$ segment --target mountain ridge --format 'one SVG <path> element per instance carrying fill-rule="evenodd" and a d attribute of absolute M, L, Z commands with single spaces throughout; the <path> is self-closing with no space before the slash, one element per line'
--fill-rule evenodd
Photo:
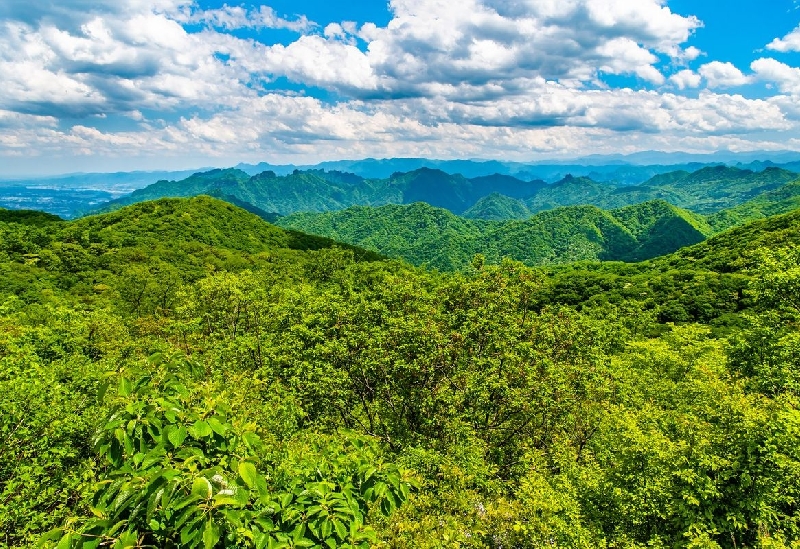
<path fill-rule="evenodd" d="M 524 220 L 492 221 L 460 217 L 447 210 L 424 203 L 375 207 L 358 206 L 336 212 L 295 214 L 277 220 L 278 225 L 332 238 L 405 259 L 417 265 L 425 264 L 445 270 L 457 270 L 466 266 L 475 254 L 483 254 L 492 262 L 498 262 L 505 256 L 530 265 L 538 265 L 590 259 L 621 260 L 639 260 L 674 251 L 680 247 L 702 241 L 711 231 L 703 219 L 662 201 L 654 201 L 610 212 L 593 206 L 570 206 L 542 212 Z"/>

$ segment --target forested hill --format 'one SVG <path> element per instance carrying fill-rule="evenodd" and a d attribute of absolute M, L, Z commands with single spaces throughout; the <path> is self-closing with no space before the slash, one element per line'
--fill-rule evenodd
<path fill-rule="evenodd" d="M 460 273 L 433 272 L 278 228 L 256 216 L 211 197 L 152 201 L 72 222 L 32 213 L 0 213 L 0 548 L 181 547 L 203 549 L 284 547 L 466 549 L 558 547 L 612 549 L 791 549 L 800 537 L 800 384 L 798 330 L 800 212 L 760 220 L 643 264 L 586 262 L 532 269 L 510 259 L 491 266 L 479 255 Z M 658 223 L 667 208 L 700 234 L 702 222 L 661 202 L 607 213 L 591 206 L 565 210 L 587 235 L 618 234 L 641 246 L 646 235 L 676 230 Z M 413 204 L 447 232 L 473 222 L 429 206 Z M 517 221 L 521 234 L 536 233 Z"/>
<path fill-rule="evenodd" d="M 531 266 L 594 259 L 635 261 L 669 253 L 681 247 L 702 241 L 711 231 L 704 219 L 661 201 L 654 201 L 611 211 L 604 211 L 592 206 L 573 206 L 543 212 L 523 221 L 494 222 L 458 217 L 446 210 L 419 203 L 408 205 L 393 205 L 374 208 L 357 206 L 343 211 L 318 214 L 297 214 L 279 219 L 277 223 L 281 226 L 321 235 L 374 250 L 389 256 L 401 257 L 417 265 L 426 265 L 446 270 L 459 270 L 465 268 L 475 254 L 481 253 L 493 264 L 508 256 Z"/>
<path fill-rule="evenodd" d="M 386 179 L 364 179 L 352 174 L 316 170 L 279 176 L 270 171 L 251 176 L 237 169 L 217 170 L 196 174 L 182 181 L 161 181 L 103 206 L 99 211 L 106 211 L 137 202 L 167 197 L 184 197 L 206 194 L 228 197 L 266 213 L 268 218 L 300 212 L 323 212 L 339 210 L 356 205 L 376 206 L 422 202 L 473 218 L 483 218 L 496 220 L 523 219 L 538 212 L 562 206 L 591 205 L 606 209 L 613 209 L 653 200 L 664 200 L 674 205 L 700 213 L 710 213 L 742 204 L 762 193 L 771 191 L 797 178 L 795 173 L 772 167 L 759 172 L 721 166 L 705 168 L 693 173 L 681 171 L 658 175 L 641 185 L 627 186 L 596 182 L 588 178 L 568 176 L 551 185 L 540 181 L 523 181 L 504 174 L 470 178 L 425 168 L 406 173 L 397 173 Z"/>
<path fill-rule="evenodd" d="M 279 263 L 293 257 L 298 253 L 334 247 L 348 251 L 359 259 L 374 260 L 382 257 L 375 253 L 320 237 L 274 227 L 257 216 L 223 201 L 204 196 L 187 199 L 166 199 L 141 203 L 113 212 L 68 222 L 36 212 L 20 212 L 0 210 L 0 262 L 0 296 L 22 296 L 26 299 L 40 300 L 54 292 L 78 292 L 86 302 L 118 300 L 122 306 L 138 311 L 170 306 L 179 285 L 218 270 L 237 271 L 269 262 Z"/>
<path fill-rule="evenodd" d="M 729 323 L 739 327 L 738 315 L 753 305 L 753 293 L 747 290 L 752 273 L 766 270 L 774 277 L 792 276 L 784 270 L 795 271 L 796 265 L 776 264 L 774 258 L 783 250 L 800 248 L 800 209 L 789 213 L 762 219 L 726 231 L 700 243 L 680 249 L 673 253 L 637 263 L 582 262 L 549 267 L 544 301 L 562 303 L 577 307 L 592 307 L 609 303 L 620 305 L 632 301 L 641 302 L 643 309 L 653 311 L 662 322 L 701 321 L 727 332 Z M 786 299 L 793 299 L 794 292 L 787 289 Z"/>
<path fill-rule="evenodd" d="M 734 207 L 709 216 L 708 220 L 715 231 L 721 231 L 739 225 L 762 218 L 786 213 L 800 208 L 800 180 L 795 180 L 774 190 L 763 193 L 744 203 Z"/>
<path fill-rule="evenodd" d="M 560 181 L 541 188 L 535 195 L 523 200 L 510 197 L 491 196 L 478 203 L 465 213 L 466 217 L 500 220 L 505 219 L 522 219 L 539 212 L 563 206 L 578 205 L 593 205 L 606 209 L 613 209 L 653 200 L 662 200 L 697 213 L 709 214 L 740 205 L 797 179 L 796 173 L 776 168 L 769 168 L 760 172 L 720 166 L 704 168 L 692 173 L 680 171 L 657 175 L 641 185 L 623 186 L 596 182 L 586 177 L 567 177 Z"/>
<path fill-rule="evenodd" d="M 262 211 L 284 215 L 300 211 L 328 211 L 341 209 L 354 205 L 380 205 L 423 201 L 461 213 L 483 197 L 494 192 L 500 192 L 513 197 L 524 198 L 532 195 L 547 184 L 539 181 L 526 182 L 507 176 L 497 175 L 467 179 L 459 175 L 450 175 L 440 171 L 424 168 L 408 173 L 395 175 L 385 180 L 367 180 L 351 174 L 319 171 L 297 172 L 280 177 L 269 171 L 251 177 L 237 169 L 217 170 L 196 174 L 182 181 L 162 181 L 107 204 L 103 209 L 113 209 L 120 206 L 165 197 L 186 197 L 201 194 L 215 194 L 229 196 L 250 204 Z"/>

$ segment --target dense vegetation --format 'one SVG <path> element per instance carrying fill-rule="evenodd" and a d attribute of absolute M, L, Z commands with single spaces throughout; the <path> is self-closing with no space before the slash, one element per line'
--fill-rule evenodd
<path fill-rule="evenodd" d="M 611 211 L 604 211 L 592 206 L 566 207 L 540 213 L 526 220 L 494 222 L 458 217 L 444 209 L 435 208 L 422 202 L 406 206 L 393 205 L 376 208 L 356 206 L 339 212 L 297 214 L 278 219 L 279 225 L 321 235 L 376 251 L 392 257 L 399 257 L 418 265 L 426 265 L 444 270 L 459 270 L 468 265 L 475 254 L 482 253 L 490 263 L 499 263 L 502 258 L 509 257 L 529 265 L 540 265 L 592 259 L 636 261 L 670 253 L 681 247 L 702 241 L 712 231 L 704 219 L 659 200 Z"/>
<path fill-rule="evenodd" d="M 760 204 L 786 199 L 785 195 L 771 194 L 783 185 L 796 179 L 796 173 L 772 167 L 759 172 L 722 166 L 704 167 L 696 172 L 677 171 L 659 174 L 641 184 L 628 186 L 597 182 L 587 177 L 576 177 L 568 176 L 554 184 L 543 187 L 535 194 L 525 199 L 519 199 L 503 196 L 491 196 L 479 202 L 465 213 L 466 217 L 500 220 L 509 219 L 524 219 L 538 212 L 565 206 L 578 205 L 592 205 L 606 209 L 613 209 L 654 200 L 662 200 L 700 214 L 709 214 L 738 206 L 760 195 L 766 196 Z M 718 222 L 717 226 L 721 230 L 739 224 Z M 741 221 L 753 220 L 752 216 L 746 217 L 743 210 L 737 218 Z M 772 214 L 783 213 L 790 209 L 776 209 Z"/>
<path fill-rule="evenodd" d="M 385 179 L 365 179 L 352 174 L 335 171 L 312 170 L 280 176 L 269 170 L 253 176 L 237 169 L 217 170 L 195 174 L 183 181 L 161 181 L 104 205 L 105 210 L 144 201 L 167 197 L 185 197 L 207 194 L 230 197 L 271 214 L 287 215 L 300 212 L 326 212 L 340 210 L 356 205 L 369 206 L 423 202 L 469 218 L 495 220 L 525 219 L 536 213 L 563 206 L 590 205 L 605 209 L 615 209 L 655 200 L 662 200 L 697 213 L 708 214 L 739 205 L 763 193 L 772 191 L 797 178 L 795 173 L 772 167 L 759 172 L 722 166 L 704 168 L 692 173 L 680 171 L 657 175 L 640 185 L 627 186 L 609 182 L 599 183 L 585 177 L 568 176 L 551 185 L 539 180 L 525 181 L 506 175 L 494 175 L 470 178 L 425 168 L 405 173 L 396 173 Z"/>
<path fill-rule="evenodd" d="M 766 219 L 645 264 L 581 263 L 545 271 L 507 260 L 493 267 L 478 255 L 461 274 L 440 274 L 271 226 L 256 216 L 212 198 L 149 202 L 69 223 L 36 214 L 2 214 L 0 236 L 0 548 L 40 544 L 46 547 L 458 547 L 795 548 L 800 537 L 800 430 L 797 321 L 800 280 L 800 213 Z M 627 213 L 628 232 L 646 232 L 646 215 Z"/>

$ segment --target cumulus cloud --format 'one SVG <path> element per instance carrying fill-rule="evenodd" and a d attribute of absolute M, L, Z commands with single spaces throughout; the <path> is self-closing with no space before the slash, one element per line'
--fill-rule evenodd
<path fill-rule="evenodd" d="M 751 99 L 702 89 L 703 83 L 717 91 L 759 80 L 770 82 L 785 94 L 800 93 L 800 70 L 766 58 L 754 63 L 748 76 L 731 64 L 712 60 L 693 71 L 688 65 L 704 53 L 686 42 L 702 23 L 695 17 L 673 13 L 665 0 L 463 0 L 455 10 L 450 0 L 390 0 L 391 20 L 386 26 L 341 21 L 318 25 L 303 16 L 282 16 L 269 7 L 228 6 L 204 11 L 189 0 L 74 0 L 57 3 L 12 1 L 0 3 L 0 78 L 5 83 L 0 105 L 0 155 L 18 154 L 23 149 L 41 154 L 133 156 L 152 154 L 226 158 L 276 159 L 408 155 L 447 157 L 524 157 L 531 154 L 627 152 L 643 148 L 693 147 L 695 151 L 718 145 L 745 149 L 758 133 L 797 131 L 798 114 L 791 101 Z M 283 43 L 262 42 L 231 31 L 242 29 L 286 29 L 300 34 Z M 637 89 L 617 89 L 603 81 L 610 74 L 637 78 Z M 297 84 L 290 91 L 276 91 L 283 77 Z M 112 131 L 114 117 L 125 120 L 125 131 Z M 100 130 L 92 121 L 98 116 L 109 117 Z M 701 88 L 687 97 L 678 91 Z"/>
<path fill-rule="evenodd" d="M 670 81 L 681 90 L 701 87 L 702 80 L 702 76 L 689 69 L 685 69 L 676 73 L 670 77 Z"/>
<path fill-rule="evenodd" d="M 760 79 L 776 84 L 782 92 L 791 93 L 796 95 L 800 95 L 800 68 L 792 67 L 771 58 L 762 58 L 755 61 L 751 64 L 751 68 Z"/>
<path fill-rule="evenodd" d="M 322 34 L 309 33 L 316 25 L 303 16 L 291 20 L 280 17 L 268 5 L 253 9 L 225 5 L 220 9 L 200 10 L 187 0 L 128 0 L 123 2 L 75 0 L 69 20 L 74 24 L 59 26 L 41 7 L 25 11 L 17 1 L 6 7 L 5 32 L 0 32 L 0 45 L 6 53 L 0 73 L 14 84 L 1 106 L 26 105 L 27 111 L 73 117 L 156 108 L 178 108 L 190 101 L 193 107 L 210 107 L 222 97 L 250 97 L 258 83 L 284 77 L 303 85 L 325 88 L 357 100 L 431 96 L 445 90 L 452 95 L 464 92 L 463 100 L 516 92 L 520 82 L 537 77 L 576 87 L 597 84 L 602 74 L 628 74 L 658 86 L 666 80 L 657 67 L 657 53 L 676 56 L 695 55 L 692 49 L 681 50 L 681 45 L 701 23 L 695 18 L 674 14 L 659 0 L 577 0 L 561 3 L 538 1 L 521 4 L 500 0 L 467 0 L 456 10 L 444 0 L 392 0 L 393 20 L 385 27 L 344 22 L 327 25 Z M 237 38 L 225 31 L 245 27 L 289 28 L 304 34 L 289 44 L 268 44 Z M 203 32 L 189 32 L 187 24 L 207 25 Z M 61 98 L 52 90 L 66 90 Z M 20 50 L 30 53 L 21 61 Z"/>
<path fill-rule="evenodd" d="M 390 4 L 394 17 L 387 27 L 381 28 L 368 24 L 361 28 L 359 36 L 369 44 L 365 56 L 387 94 L 401 96 L 412 94 L 429 95 L 431 87 L 458 83 L 473 86 L 504 85 L 522 78 L 541 78 L 579 85 L 596 82 L 602 73 L 617 75 L 634 75 L 653 84 L 662 84 L 665 78 L 656 67 L 659 53 L 677 58 L 687 53 L 680 47 L 701 24 L 696 18 L 676 15 L 659 0 L 590 0 L 513 2 L 508 0 L 464 0 L 455 11 L 451 2 L 440 0 L 392 0 Z"/>
<path fill-rule="evenodd" d="M 775 38 L 771 43 L 767 45 L 767 49 L 780 52 L 796 52 L 800 51 L 800 25 L 791 32 L 782 38 Z"/>
<path fill-rule="evenodd" d="M 751 82 L 752 78 L 744 74 L 730 62 L 726 62 L 712 61 L 701 66 L 698 71 L 701 76 L 705 78 L 710 88 L 720 88 L 735 87 L 745 85 Z"/>
<path fill-rule="evenodd" d="M 318 26 L 303 15 L 291 20 L 279 16 L 273 8 L 263 5 L 256 9 L 248 10 L 241 6 L 230 7 L 226 4 L 220 9 L 184 11 L 178 19 L 184 23 L 206 24 L 212 27 L 231 30 L 243 28 L 262 28 L 285 29 L 297 32 L 307 32 Z"/>

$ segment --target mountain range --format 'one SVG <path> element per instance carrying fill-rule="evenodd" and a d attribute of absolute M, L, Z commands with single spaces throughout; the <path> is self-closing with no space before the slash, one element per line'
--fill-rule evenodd
<path fill-rule="evenodd" d="M 467 267 L 475 254 L 483 254 L 490 263 L 497 263 L 504 257 L 509 257 L 529 265 L 538 265 L 587 260 L 607 260 L 636 261 L 670 253 L 681 247 L 701 242 L 712 232 L 703 218 L 662 201 L 652 201 L 609 211 L 592 206 L 569 206 L 541 212 L 525 220 L 489 221 L 460 217 L 443 208 L 437 208 L 423 202 L 406 205 L 389 205 L 376 208 L 357 206 L 341 211 L 322 213 L 301 213 L 278 219 L 277 225 L 324 236 L 418 264 L 445 270 L 460 270 Z"/>
<path fill-rule="evenodd" d="M 781 168 L 769 167 L 759 172 L 724 166 L 704 167 L 694 172 L 678 171 L 657 175 L 640 185 L 618 185 L 570 175 L 551 185 L 539 180 L 525 181 L 511 176 L 499 174 L 470 178 L 424 167 L 407 173 L 395 173 L 384 179 L 368 179 L 346 172 L 317 170 L 298 171 L 282 177 L 269 170 L 252 176 L 238 169 L 214 170 L 198 173 L 179 181 L 163 180 L 108 203 L 104 208 L 111 209 L 141 201 L 167 197 L 179 197 L 218 193 L 235 197 L 264 211 L 282 215 L 304 212 L 321 212 L 338 210 L 357 205 L 374 206 L 423 202 L 474 218 L 487 215 L 489 219 L 507 219 L 522 218 L 554 207 L 574 205 L 592 205 L 607 209 L 618 208 L 651 200 L 665 200 L 679 207 L 706 214 L 739 205 L 762 193 L 776 189 L 797 178 L 797 174 Z M 507 217 L 502 216 L 503 208 L 485 212 L 479 201 L 495 194 L 517 200 L 510 210 Z"/>

